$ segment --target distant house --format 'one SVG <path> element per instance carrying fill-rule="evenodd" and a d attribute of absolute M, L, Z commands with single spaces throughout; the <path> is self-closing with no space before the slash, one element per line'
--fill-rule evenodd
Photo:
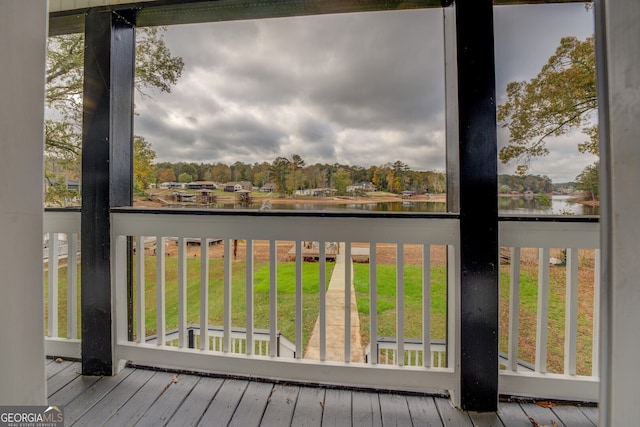
<path fill-rule="evenodd" d="M 195 181 L 186 184 L 186 188 L 189 189 L 205 189 L 214 190 L 217 188 L 216 184 L 212 181 Z"/>
<path fill-rule="evenodd" d="M 374 184 L 370 182 L 364 182 L 365 181 L 362 182 L 347 186 L 346 189 L 347 192 L 351 193 L 359 191 L 366 192 L 371 192 L 376 191 L 376 188 Z"/>
<path fill-rule="evenodd" d="M 240 182 L 229 182 L 225 183 L 223 188 L 225 192 L 237 192 L 243 190 L 249 191 L 250 193 L 253 189 L 253 186 L 251 182 L 246 181 L 242 181 Z"/>
<path fill-rule="evenodd" d="M 185 188 L 185 184 L 184 183 L 174 182 L 164 182 L 159 185 L 159 188 L 164 189 L 184 188 Z"/>
<path fill-rule="evenodd" d="M 412 190 L 406 190 L 401 193 L 401 197 L 404 198 L 411 198 L 416 195 L 416 192 Z"/>
<path fill-rule="evenodd" d="M 275 192 L 276 187 L 275 184 L 276 183 L 267 183 L 258 190 L 262 192 L 266 192 L 270 193 Z"/>
<path fill-rule="evenodd" d="M 238 183 L 241 185 L 242 189 L 250 192 L 253 190 L 253 185 L 251 182 L 247 181 L 242 181 Z"/>
<path fill-rule="evenodd" d="M 225 183 L 223 188 L 225 192 L 236 192 L 242 190 L 242 187 L 240 183 L 236 182 L 228 182 L 226 183 Z"/>
<path fill-rule="evenodd" d="M 79 181 L 73 180 L 67 178 L 66 181 L 66 186 L 67 190 L 72 191 L 80 191 L 80 185 Z"/>

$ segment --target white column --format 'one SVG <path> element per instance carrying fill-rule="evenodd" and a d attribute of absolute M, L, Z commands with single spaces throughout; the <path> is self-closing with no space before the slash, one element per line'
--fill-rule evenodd
<path fill-rule="evenodd" d="M 640 312 L 640 265 L 637 248 L 640 243 L 640 15 L 640 2 L 636 0 L 603 0 L 597 3 L 597 41 L 601 155 L 602 285 L 601 304 L 602 312 L 600 373 L 601 377 L 600 400 L 600 426 L 618 426 L 637 425 L 640 415 L 640 372 L 638 368 Z"/>
<path fill-rule="evenodd" d="M 48 19 L 48 0 L 3 0 L 0 4 L 0 56 L 2 60 L 0 71 L 0 180 L 0 290 L 0 398 L 1 404 L 45 404 L 47 399 L 44 361 L 43 269 L 42 264 L 44 96 L 45 62 Z"/>

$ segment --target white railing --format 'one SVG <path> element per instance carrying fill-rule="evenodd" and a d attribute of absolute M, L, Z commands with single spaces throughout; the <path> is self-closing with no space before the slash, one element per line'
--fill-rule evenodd
<path fill-rule="evenodd" d="M 47 326 L 45 342 L 45 355 L 50 356 L 80 358 L 81 353 L 80 349 L 78 309 L 78 262 L 79 258 L 80 212 L 68 211 L 45 212 L 43 224 L 43 261 L 45 272 L 47 296 L 46 300 Z M 66 317 L 66 331 L 60 331 L 60 313 Z M 66 280 L 61 283 L 61 270 L 66 270 Z M 60 297 L 65 300 L 65 304 L 59 304 Z M 61 262 L 66 263 L 66 269 L 60 266 Z M 64 311 L 60 311 L 61 306 Z"/>
<path fill-rule="evenodd" d="M 500 371 L 500 392 L 504 394 L 575 400 L 597 401 L 599 376 L 598 371 L 599 306 L 600 284 L 599 267 L 600 263 L 599 224 L 594 222 L 502 221 L 499 229 L 500 245 L 509 249 L 509 288 L 507 361 L 505 369 Z M 535 352 L 526 356 L 531 360 L 524 360 L 535 368 L 525 368 L 522 363 L 520 313 L 524 308 L 522 293 L 522 277 L 533 269 L 537 271 L 536 277 Z M 563 366 L 551 369 L 548 365 L 550 342 L 554 339 L 557 354 L 560 347 Z M 579 333 L 579 318 L 587 325 L 581 329 L 591 329 L 591 334 Z M 591 342 L 591 351 L 579 351 L 577 345 Z M 531 253 L 531 247 L 536 258 L 525 263 L 524 254 Z M 582 360 L 582 373 L 577 370 L 578 354 Z M 564 327 L 551 324 L 553 318 L 557 324 L 564 316 Z M 582 284 L 583 296 L 579 292 L 579 276 Z M 585 316 L 584 312 L 592 312 L 591 316 Z M 534 325 L 524 325 L 531 330 Z"/>
<path fill-rule="evenodd" d="M 231 330 L 231 340 L 229 353 L 246 354 L 250 351 L 247 346 L 248 342 L 252 342 L 253 346 L 252 354 L 262 356 L 269 356 L 271 353 L 270 346 L 271 342 L 270 337 L 270 332 L 267 330 L 254 330 L 252 338 L 248 340 L 247 331 L 243 328 L 236 328 Z M 208 348 L 214 351 L 224 352 L 224 330 L 219 327 L 209 327 L 207 332 Z M 276 355 L 279 357 L 295 358 L 295 345 L 279 333 L 277 335 L 277 346 Z M 200 348 L 200 342 L 201 336 L 200 331 L 200 327 L 196 325 L 187 326 L 188 344 L 188 348 Z M 180 347 L 180 332 L 177 328 L 165 333 L 165 345 L 176 347 Z M 151 344 L 157 344 L 157 336 L 146 337 L 146 343 Z"/>
<path fill-rule="evenodd" d="M 370 342 L 377 342 L 377 271 L 376 242 L 396 245 L 396 320 L 397 352 L 403 354 L 405 340 L 404 251 L 405 245 L 420 245 L 422 252 L 422 298 L 421 319 L 424 342 L 431 342 L 430 253 L 432 245 L 447 246 L 450 265 L 457 267 L 458 219 L 445 217 L 422 218 L 338 217 L 292 215 L 188 214 L 175 212 L 149 213 L 122 210 L 112 214 L 115 308 L 116 358 L 140 364 L 154 364 L 262 377 L 325 383 L 422 390 L 456 390 L 456 340 L 457 324 L 453 315 L 448 317 L 446 362 L 434 368 L 429 357 L 419 366 L 407 366 L 401 358 L 392 365 L 378 363 L 377 357 L 370 357 L 366 363 L 352 360 L 351 306 L 353 301 L 350 286 L 344 286 L 344 328 L 340 333 L 344 338 L 344 358 L 329 361 L 328 348 L 331 344 L 325 287 L 319 287 L 317 312 L 320 334 L 318 359 L 306 358 L 303 337 L 303 261 L 303 241 L 318 241 L 319 283 L 326 283 L 326 242 L 339 242 L 346 260 L 351 260 L 352 244 L 369 244 L 369 284 Z M 295 336 L 290 338 L 295 344 L 295 358 L 276 357 L 278 322 L 278 275 L 277 242 L 295 242 L 295 296 L 295 308 L 290 314 L 295 320 Z M 267 357 L 252 352 L 255 310 L 259 308 L 254 301 L 254 244 L 268 240 L 269 253 L 268 298 L 270 353 Z M 145 250 L 137 246 L 135 258 L 135 341 L 127 337 L 127 264 L 126 247 L 128 238 L 155 245 L 153 272 L 145 272 Z M 188 258 L 186 240 L 194 238 L 202 240 L 221 239 L 224 253 L 222 271 L 210 272 L 209 245 L 201 245 L 197 289 L 187 283 Z M 216 274 L 220 276 L 223 299 L 222 321 L 223 335 L 222 351 L 211 348 L 207 336 L 209 329 L 211 278 Z M 246 300 L 244 313 L 232 313 L 233 239 L 245 242 L 247 252 L 242 291 Z M 165 244 L 169 238 L 177 238 L 177 276 L 167 277 Z M 458 274 L 450 274 L 446 298 L 449 313 L 457 313 L 456 298 Z M 194 315 L 199 321 L 200 338 L 198 349 L 189 349 L 187 324 Z M 245 355 L 233 351 L 232 331 L 237 326 L 246 328 Z M 177 313 L 178 347 L 169 345 L 167 319 L 169 312 Z M 177 289 L 177 307 L 167 307 L 167 283 Z M 354 273 L 350 262 L 345 262 L 344 283 L 350 283 Z M 187 296 L 198 299 L 197 313 L 188 313 Z M 146 339 L 148 332 L 166 338 L 151 344 Z M 149 319 L 146 314 L 150 306 L 156 312 L 154 319 Z M 151 287 L 154 301 L 144 300 Z M 149 285 L 150 276 L 155 276 L 155 284 Z M 238 325 L 238 315 L 244 324 Z"/>
<path fill-rule="evenodd" d="M 381 338 L 377 341 L 376 350 L 379 364 L 397 364 L 398 347 L 395 338 Z M 405 339 L 404 346 L 404 364 L 410 366 L 423 366 L 424 346 L 421 340 L 413 340 Z M 446 343 L 432 341 L 429 352 L 430 366 L 435 367 L 446 367 L 447 355 Z M 371 344 L 368 344 L 366 351 L 367 357 L 371 357 Z"/>
<path fill-rule="evenodd" d="M 455 313 L 459 312 L 456 295 L 459 287 L 458 222 L 452 218 L 390 218 L 226 215 L 124 212 L 112 213 L 116 355 L 122 360 L 175 367 L 325 383 L 413 389 L 456 390 L 459 372 L 455 372 L 459 331 Z M 506 249 L 509 266 L 503 266 L 503 292 L 508 287 L 508 302 L 501 311 L 509 317 L 501 321 L 500 394 L 591 401 L 598 399 L 599 263 L 599 223 L 562 221 L 500 221 L 500 245 Z M 349 359 L 352 345 L 349 308 L 352 297 L 345 286 L 344 359 L 337 361 L 327 358 L 328 338 L 326 292 L 319 292 L 317 309 L 320 328 L 320 356 L 315 359 L 304 357 L 307 343 L 303 342 L 302 257 L 302 241 L 339 242 L 346 256 L 362 256 L 362 245 L 369 246 L 369 343 L 378 342 L 378 351 L 369 354 L 364 364 Z M 46 212 L 44 225 L 45 237 L 49 242 L 44 255 L 47 281 L 47 321 L 46 354 L 53 356 L 80 357 L 77 309 L 77 257 L 67 256 L 67 281 L 60 282 L 61 241 L 67 240 L 68 253 L 79 253 L 80 212 Z M 378 276 L 375 245 L 383 243 L 396 245 L 396 295 L 404 294 L 404 247 L 417 244 L 422 247 L 422 337 L 405 337 L 405 301 L 396 296 L 395 336 L 388 340 L 378 337 Z M 247 253 L 253 253 L 257 241 L 268 241 L 269 253 L 269 326 L 260 339 L 251 319 L 259 308 L 253 300 L 254 278 L 254 259 L 248 255 L 244 273 L 246 308 L 241 317 L 248 320 L 243 325 L 234 325 L 232 307 L 233 238 L 246 242 Z M 284 357 L 277 357 L 278 330 L 278 262 L 276 254 L 279 240 L 294 242 L 295 268 L 295 329 L 291 351 Z M 446 345 L 423 345 L 433 341 L 430 332 L 430 248 L 437 245 L 448 246 L 447 332 Z M 127 237 L 156 244 L 156 259 L 153 271 L 145 272 L 144 250 L 138 250 L 135 259 L 135 281 L 153 287 L 154 301 L 145 301 L 144 287 L 135 286 L 135 341 L 127 337 Z M 198 293 L 187 294 L 187 241 L 221 241 L 225 259 L 222 271 L 209 272 L 208 244 L 200 248 Z M 210 280 L 216 273 L 222 276 L 223 319 L 220 333 L 208 324 Z M 175 237 L 179 253 L 177 277 L 166 278 L 164 243 Z M 166 306 L 166 295 L 166 281 L 177 281 L 178 307 Z M 326 244 L 319 244 L 319 283 L 327 282 Z M 187 299 L 198 299 L 198 326 L 188 327 Z M 167 312 L 177 312 L 177 330 L 168 332 Z M 156 309 L 156 327 L 143 315 L 151 305 Z M 68 318 L 66 331 L 59 332 L 61 312 Z M 149 342 L 151 331 L 165 338 L 164 342 Z M 345 263 L 345 283 L 353 274 L 351 263 Z M 196 349 L 189 348 L 189 329 L 194 330 Z M 69 302 L 52 311 L 63 294 Z M 563 265 L 550 265 L 554 258 L 559 258 Z M 585 297 L 584 281 L 592 281 L 589 286 Z M 534 336 L 533 342 L 523 342 L 525 336 Z M 151 285 L 147 275 L 156 277 Z M 240 334 L 238 326 L 247 330 Z"/>

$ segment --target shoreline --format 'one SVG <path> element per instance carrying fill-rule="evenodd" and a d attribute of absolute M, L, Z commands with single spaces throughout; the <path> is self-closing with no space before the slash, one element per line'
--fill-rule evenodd
<path fill-rule="evenodd" d="M 340 196 L 330 197 L 324 197 L 302 196 L 296 197 L 288 196 L 286 197 L 274 196 L 272 192 L 263 196 L 251 197 L 251 203 L 259 204 L 266 201 L 270 201 L 272 205 L 287 204 L 319 204 L 326 205 L 367 204 L 402 202 L 437 203 L 442 203 L 446 202 L 446 194 L 417 195 L 410 198 L 403 198 L 399 195 L 394 195 L 390 194 L 359 197 Z M 146 198 L 140 198 L 134 201 L 134 206 L 155 207 L 160 207 L 164 205 L 164 194 L 160 193 L 152 193 Z M 234 192 L 228 195 L 216 195 L 216 203 L 236 203 L 238 200 Z"/>
<path fill-rule="evenodd" d="M 297 197 L 289 196 L 282 197 L 270 193 L 250 198 L 252 203 L 259 203 L 269 200 L 273 205 L 286 204 L 312 204 L 335 205 L 358 204 L 395 203 L 399 202 L 420 203 L 446 203 L 446 194 L 435 194 L 417 195 L 410 198 L 403 198 L 399 195 L 390 194 L 365 196 L 356 196 L 352 197 L 346 196 L 324 197 L 302 196 Z M 163 206 L 162 199 L 163 194 L 153 193 L 148 197 L 156 200 L 151 200 L 143 198 L 134 201 L 135 206 L 159 207 Z M 590 200 L 581 198 L 579 195 L 568 195 L 567 202 L 598 207 L 600 204 L 598 200 Z M 238 201 L 235 193 L 227 195 L 216 195 L 216 202 L 225 203 L 234 203 Z M 499 194 L 498 198 L 523 198 L 524 194 Z"/>

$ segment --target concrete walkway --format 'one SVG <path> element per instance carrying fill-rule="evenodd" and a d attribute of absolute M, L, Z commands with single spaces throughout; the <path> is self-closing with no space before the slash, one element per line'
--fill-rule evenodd
<path fill-rule="evenodd" d="M 345 361 L 345 283 L 345 257 L 343 249 L 339 251 L 326 295 L 326 361 Z M 353 283 L 353 267 L 349 285 L 351 294 L 350 314 L 351 324 L 350 342 L 351 348 L 351 362 L 364 362 L 364 351 L 361 340 L 359 320 Z M 304 358 L 320 360 L 320 317 L 315 323 L 309 344 L 304 354 Z"/>

